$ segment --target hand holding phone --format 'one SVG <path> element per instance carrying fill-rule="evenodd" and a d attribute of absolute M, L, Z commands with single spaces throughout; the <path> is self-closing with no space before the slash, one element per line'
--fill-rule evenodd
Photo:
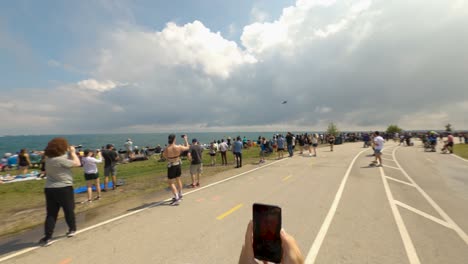
<path fill-rule="evenodd" d="M 256 259 L 277 263 L 281 262 L 283 248 L 282 250 L 280 231 L 281 233 L 281 208 L 274 205 L 256 204 L 253 204 L 253 243 L 254 255 Z"/>

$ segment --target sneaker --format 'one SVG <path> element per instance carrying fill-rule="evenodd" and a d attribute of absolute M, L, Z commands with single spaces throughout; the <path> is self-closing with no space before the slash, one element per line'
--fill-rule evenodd
<path fill-rule="evenodd" d="M 45 247 L 51 245 L 52 243 L 51 239 L 46 237 L 44 237 L 40 239 L 38 243 L 40 244 L 38 245 Z"/>
<path fill-rule="evenodd" d="M 174 199 L 173 197 L 170 203 L 171 205 L 175 206 L 179 205 L 180 198 L 178 199 L 174 197 Z"/>
<path fill-rule="evenodd" d="M 92 203 L 92 200 L 84 200 L 86 201 L 82 201 L 81 204 L 85 204 Z"/>
<path fill-rule="evenodd" d="M 101 196 L 97 196 L 94 200 L 101 200 Z"/>
<path fill-rule="evenodd" d="M 66 233 L 66 236 L 69 237 L 74 237 L 76 233 L 76 231 L 70 231 Z"/>
<path fill-rule="evenodd" d="M 179 196 L 179 200 L 182 200 L 183 198 L 183 197 L 182 193 L 179 193 L 178 196 Z"/>
<path fill-rule="evenodd" d="M 196 185 L 196 187 L 200 187 L 200 183 L 198 182 Z"/>

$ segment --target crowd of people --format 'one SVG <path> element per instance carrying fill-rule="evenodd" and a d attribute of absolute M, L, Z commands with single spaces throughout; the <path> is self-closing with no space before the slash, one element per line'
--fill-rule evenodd
<path fill-rule="evenodd" d="M 67 237 L 75 236 L 76 228 L 74 209 L 75 205 L 74 199 L 72 167 L 83 166 L 83 173 L 87 183 L 87 199 L 82 203 L 91 203 L 96 200 L 102 199 L 101 192 L 108 192 L 109 179 L 113 190 L 117 189 L 116 170 L 116 164 L 124 159 L 131 159 L 140 154 L 149 155 L 148 151 L 161 154 L 161 160 L 167 161 L 167 173 L 168 185 L 172 193 L 171 205 L 179 205 L 183 198 L 182 169 L 182 159 L 185 155 L 190 163 L 191 184 L 187 188 L 195 188 L 200 187 L 200 177 L 203 172 L 203 154 L 206 150 L 210 156 L 210 166 L 216 166 L 217 156 L 221 155 L 221 165 L 226 167 L 229 163 L 227 154 L 231 152 L 235 160 L 235 168 L 242 168 L 242 149 L 258 146 L 260 150 L 259 155 L 260 159 L 259 164 L 264 163 L 267 156 L 276 152 L 276 159 L 283 159 L 285 150 L 290 158 L 296 153 L 317 158 L 317 148 L 319 144 L 329 144 L 330 151 L 334 151 L 334 144 L 349 141 L 363 141 L 363 147 L 373 147 L 375 160 L 370 165 L 383 166 L 381 152 L 386 141 L 393 140 L 401 145 L 412 146 L 412 138 L 419 137 L 423 143 L 435 146 L 440 138 L 447 137 L 444 147 L 448 146 L 453 148 L 455 136 L 450 133 L 443 134 L 432 131 L 412 135 L 411 133 L 381 133 L 377 131 L 370 133 L 360 133 L 332 135 L 313 133 L 294 134 L 290 132 L 284 134 L 274 134 L 269 138 L 260 135 L 256 141 L 238 136 L 232 139 L 229 137 L 213 141 L 204 146 L 194 137 L 189 145 L 187 134 L 182 136 L 183 144 L 178 146 L 175 134 L 169 134 L 167 145 L 163 148 L 159 147 L 152 149 L 148 147 L 140 150 L 134 147 L 130 138 L 125 145 L 125 155 L 119 155 L 120 151 L 116 151 L 114 145 L 110 144 L 98 150 L 77 150 L 74 146 L 70 146 L 65 138 L 55 138 L 50 141 L 43 153 L 33 153 L 41 155 L 42 172 L 47 175 L 44 191 L 46 202 L 46 219 L 44 225 L 44 237 L 40 240 L 40 244 L 45 246 L 50 244 L 59 210 L 63 209 L 68 227 Z M 17 155 L 17 165 L 20 172 L 25 174 L 32 164 L 30 157 L 26 149 L 22 149 Z M 98 168 L 98 163 L 104 163 L 104 189 L 101 190 Z M 463 134 L 458 133 L 459 141 L 466 143 L 468 133 Z M 3 157 L 2 162 L 2 170 L 8 165 L 8 157 Z M 93 197 L 92 185 L 96 185 L 96 196 Z M 242 254 L 251 254 L 245 251 L 245 246 Z"/>

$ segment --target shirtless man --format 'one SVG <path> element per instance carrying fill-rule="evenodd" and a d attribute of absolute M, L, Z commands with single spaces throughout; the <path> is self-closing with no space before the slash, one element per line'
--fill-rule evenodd
<path fill-rule="evenodd" d="M 189 145 L 187 139 L 187 135 L 182 136 L 184 140 L 184 145 L 176 145 L 176 135 L 171 133 L 168 137 L 168 145 L 163 154 L 164 158 L 168 161 L 168 184 L 171 189 L 174 196 L 171 202 L 172 205 L 178 205 L 183 196 L 182 193 L 182 182 L 180 178 L 181 174 L 181 159 L 180 157 L 183 152 L 189 150 Z"/>

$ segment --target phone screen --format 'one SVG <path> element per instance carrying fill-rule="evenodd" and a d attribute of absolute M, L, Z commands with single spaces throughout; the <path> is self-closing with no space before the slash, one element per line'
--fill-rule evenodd
<path fill-rule="evenodd" d="M 276 263 L 281 262 L 282 254 L 282 250 L 280 233 L 281 227 L 281 208 L 275 205 L 255 204 L 253 206 L 253 240 L 254 256 L 259 260 L 264 260 Z"/>

